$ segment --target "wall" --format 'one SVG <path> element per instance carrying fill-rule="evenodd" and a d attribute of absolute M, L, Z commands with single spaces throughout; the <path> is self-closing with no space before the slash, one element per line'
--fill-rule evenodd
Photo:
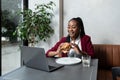
<path fill-rule="evenodd" d="M 118 0 L 63 0 L 63 18 L 63 29 L 64 35 L 62 36 L 66 36 L 67 34 L 67 26 L 68 20 L 69 20 L 73 17 L 75 17 L 80 16 L 83 20 L 85 28 L 86 34 L 90 35 L 93 43 L 96 44 L 94 43 L 115 44 L 120 44 L 120 39 L 119 35 L 120 33 L 119 29 L 120 23 L 119 25 L 120 13 L 120 7 L 119 5 L 120 1 Z M 59 36 L 60 35 L 59 32 L 60 32 L 59 27 L 59 18 L 60 20 L 59 13 L 59 0 L 51 0 L 53 1 L 54 1 L 56 5 L 54 9 L 54 13 L 55 15 L 52 21 L 52 24 L 55 31 L 55 33 L 51 38 L 46 41 L 48 42 L 41 42 L 41 41 L 35 46 L 40 47 L 46 48 L 45 49 L 46 51 L 50 48 L 60 39 Z M 34 9 L 34 4 L 37 4 L 50 1 L 50 0 L 29 0 L 29 8 Z"/>
<path fill-rule="evenodd" d="M 85 28 L 86 34 L 89 34 L 91 36 L 93 44 L 94 43 L 98 43 L 102 44 L 100 43 L 111 44 L 120 44 L 120 36 L 119 38 L 120 30 L 119 32 L 120 28 L 120 5 L 119 7 L 120 0 L 64 0 L 63 5 L 64 3 L 64 14 L 63 12 L 64 18 L 64 36 L 68 35 L 67 34 L 67 30 L 66 29 L 69 18 L 70 20 L 73 16 L 74 17 L 80 16 L 83 20 Z"/>

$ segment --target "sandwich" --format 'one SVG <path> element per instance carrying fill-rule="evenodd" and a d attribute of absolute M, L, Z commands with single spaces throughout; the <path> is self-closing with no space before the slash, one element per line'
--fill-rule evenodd
<path fill-rule="evenodd" d="M 64 45 L 61 46 L 61 50 L 65 53 L 69 51 L 72 47 L 71 47 L 70 43 L 66 42 L 62 44 Z"/>

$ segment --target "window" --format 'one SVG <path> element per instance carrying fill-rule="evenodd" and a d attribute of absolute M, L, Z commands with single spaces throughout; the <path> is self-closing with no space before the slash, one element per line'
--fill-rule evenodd
<path fill-rule="evenodd" d="M 22 9 L 22 4 L 25 3 L 24 4 L 24 8 L 28 7 L 28 0 L 24 0 L 24 2 L 22 1 L 23 0 L 1 0 L 1 8 L 2 6 L 1 14 L 2 12 L 1 21 L 1 34 L 2 32 L 1 39 L 1 58 L 2 60 L 1 65 L 2 63 L 1 68 L 1 72 L 3 76 L 4 74 L 13 70 L 21 66 L 21 59 L 19 45 L 21 44 L 21 40 L 20 42 L 17 37 L 13 36 L 13 33 L 18 24 L 20 17 L 21 16 L 15 15 L 18 13 L 15 13 Z"/>

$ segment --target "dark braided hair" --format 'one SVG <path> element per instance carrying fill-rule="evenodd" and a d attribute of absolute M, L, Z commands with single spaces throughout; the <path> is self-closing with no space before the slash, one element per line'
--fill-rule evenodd
<path fill-rule="evenodd" d="M 74 18 L 73 18 L 69 21 L 74 20 L 76 21 L 78 26 L 81 30 L 80 35 L 81 37 L 85 35 L 84 27 L 82 19 L 80 17 Z"/>

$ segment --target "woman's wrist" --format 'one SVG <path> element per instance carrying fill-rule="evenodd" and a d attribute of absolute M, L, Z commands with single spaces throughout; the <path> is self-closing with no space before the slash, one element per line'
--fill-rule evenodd
<path fill-rule="evenodd" d="M 82 55 L 88 55 L 86 52 L 82 51 Z"/>
<path fill-rule="evenodd" d="M 62 57 L 62 56 L 60 51 L 56 51 L 56 52 L 54 56 L 58 57 Z"/>
<path fill-rule="evenodd" d="M 59 54 L 59 52 L 55 51 L 53 56 L 55 56 Z"/>
<path fill-rule="evenodd" d="M 83 51 L 80 50 L 77 54 L 83 55 L 87 55 L 87 53 Z"/>
<path fill-rule="evenodd" d="M 58 52 L 56 51 L 51 51 L 53 52 L 49 52 L 48 56 L 54 56 L 58 54 Z"/>
<path fill-rule="evenodd" d="M 79 50 L 77 51 L 76 52 L 76 53 L 81 55 L 83 53 L 81 52 L 83 51 Z"/>

